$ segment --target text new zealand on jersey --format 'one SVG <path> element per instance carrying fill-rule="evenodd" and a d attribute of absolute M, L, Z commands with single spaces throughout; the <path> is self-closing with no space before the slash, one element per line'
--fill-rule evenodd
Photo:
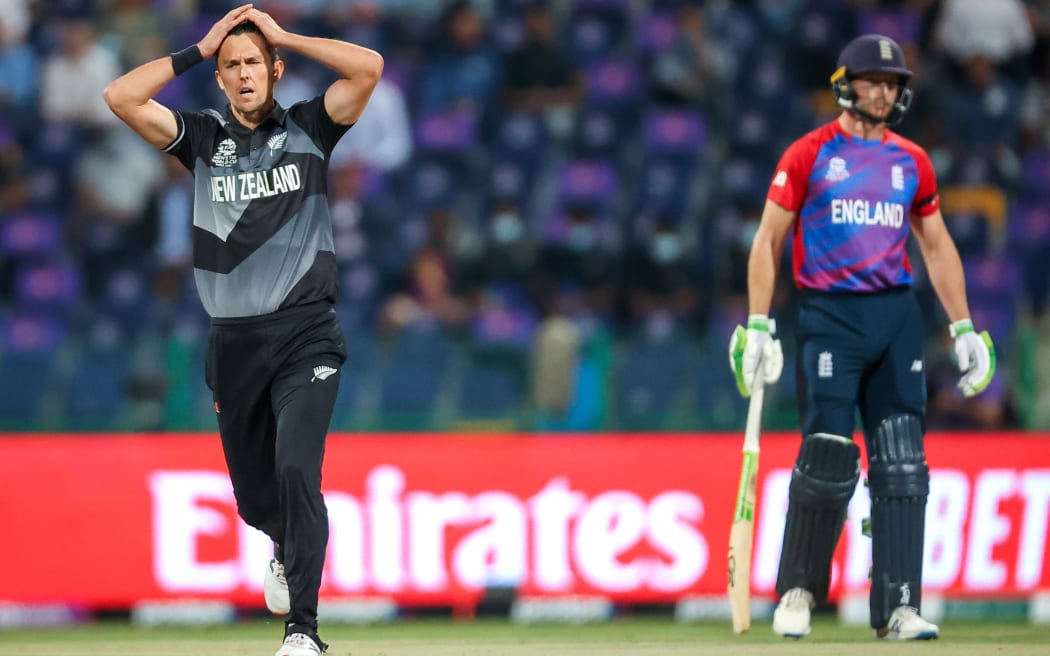
<path fill-rule="evenodd" d="M 292 163 L 276 168 L 263 171 L 255 171 L 229 175 L 211 177 L 211 202 L 235 202 L 270 197 L 301 188 L 301 177 L 297 164 Z"/>

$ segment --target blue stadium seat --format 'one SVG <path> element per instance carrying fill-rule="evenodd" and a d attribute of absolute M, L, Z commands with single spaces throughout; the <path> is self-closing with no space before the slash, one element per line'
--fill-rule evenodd
<path fill-rule="evenodd" d="M 463 377 L 458 410 L 461 419 L 512 419 L 524 396 L 524 381 L 521 371 L 512 366 L 502 366 L 495 364 L 473 364 L 465 370 Z"/>
<path fill-rule="evenodd" d="M 57 350 L 65 338 L 65 326 L 56 320 L 32 315 L 16 314 L 0 320 L 0 430 L 28 430 L 36 428 L 41 419 L 41 401 L 51 386 Z"/>
<path fill-rule="evenodd" d="M 445 382 L 454 357 L 454 347 L 448 336 L 437 326 L 408 326 L 396 335 L 389 352 L 380 362 L 379 411 L 381 426 L 386 429 L 409 430 L 424 430 L 433 428 L 437 400 Z"/>
<path fill-rule="evenodd" d="M 685 342 L 675 337 L 666 337 L 661 339 L 642 338 L 630 345 L 616 369 L 614 400 L 620 427 L 625 430 L 660 430 L 666 428 L 672 406 L 685 385 L 690 364 L 693 359 Z"/>
<path fill-rule="evenodd" d="M 126 404 L 125 383 L 130 366 L 131 356 L 125 348 L 117 347 L 106 350 L 89 350 L 80 354 L 75 368 L 62 384 L 63 400 L 63 417 L 68 428 L 79 430 L 103 429 L 116 427 Z"/>

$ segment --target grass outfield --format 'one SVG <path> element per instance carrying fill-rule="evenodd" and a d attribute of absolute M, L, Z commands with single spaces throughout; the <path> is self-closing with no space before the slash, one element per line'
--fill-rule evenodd
<path fill-rule="evenodd" d="M 1050 652 L 1050 630 L 1023 622 L 943 622 L 941 640 L 924 643 L 893 643 L 874 640 L 864 627 L 844 627 L 832 618 L 816 618 L 812 635 L 799 642 L 775 637 L 765 622 L 740 636 L 734 636 L 726 623 L 679 624 L 667 619 L 623 619 L 606 623 L 582 625 L 516 625 L 503 621 L 402 620 L 392 624 L 363 626 L 329 625 L 322 628 L 323 637 L 332 644 L 328 656 L 567 656 L 679 656 L 701 654 L 740 656 L 755 654 L 814 656 L 847 654 L 857 656 L 911 653 L 965 655 L 1044 655 Z M 22 656 L 268 656 L 278 648 L 281 623 L 260 621 L 235 625 L 200 628 L 137 628 L 120 622 L 63 628 L 0 630 L 0 653 Z"/>

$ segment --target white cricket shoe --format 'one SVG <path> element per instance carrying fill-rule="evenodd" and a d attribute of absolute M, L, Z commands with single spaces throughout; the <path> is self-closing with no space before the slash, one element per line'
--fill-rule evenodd
<path fill-rule="evenodd" d="M 274 614 L 281 615 L 290 613 L 290 601 L 288 584 L 283 563 L 274 558 L 269 563 L 264 579 L 264 597 L 267 608 Z"/>
<path fill-rule="evenodd" d="M 319 641 L 304 633 L 293 633 L 286 636 L 282 645 L 275 654 L 275 656 L 318 656 L 326 652 L 328 645 Z"/>
<path fill-rule="evenodd" d="M 772 628 L 775 633 L 784 637 L 800 639 L 810 633 L 811 611 L 815 605 L 812 593 L 802 588 L 792 588 L 785 593 L 774 612 Z"/>
<path fill-rule="evenodd" d="M 891 615 L 888 625 L 883 628 L 875 630 L 875 637 L 880 639 L 893 640 L 927 640 L 939 638 L 939 627 L 921 617 L 916 608 L 908 606 L 898 606 Z"/>

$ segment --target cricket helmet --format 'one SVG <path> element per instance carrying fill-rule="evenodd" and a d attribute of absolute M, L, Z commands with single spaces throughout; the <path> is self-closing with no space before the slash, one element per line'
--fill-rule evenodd
<path fill-rule="evenodd" d="M 907 68 L 902 48 L 898 43 L 889 37 L 877 34 L 867 34 L 851 40 L 842 51 L 838 59 L 837 68 L 830 78 L 833 91 L 840 106 L 870 122 L 876 123 L 885 121 L 888 125 L 894 125 L 900 121 L 911 105 L 912 91 L 907 85 L 914 72 Z M 900 86 L 898 96 L 890 113 L 885 119 L 879 119 L 855 107 L 857 95 L 851 84 L 852 80 L 864 74 L 873 72 L 890 73 L 898 76 Z"/>

